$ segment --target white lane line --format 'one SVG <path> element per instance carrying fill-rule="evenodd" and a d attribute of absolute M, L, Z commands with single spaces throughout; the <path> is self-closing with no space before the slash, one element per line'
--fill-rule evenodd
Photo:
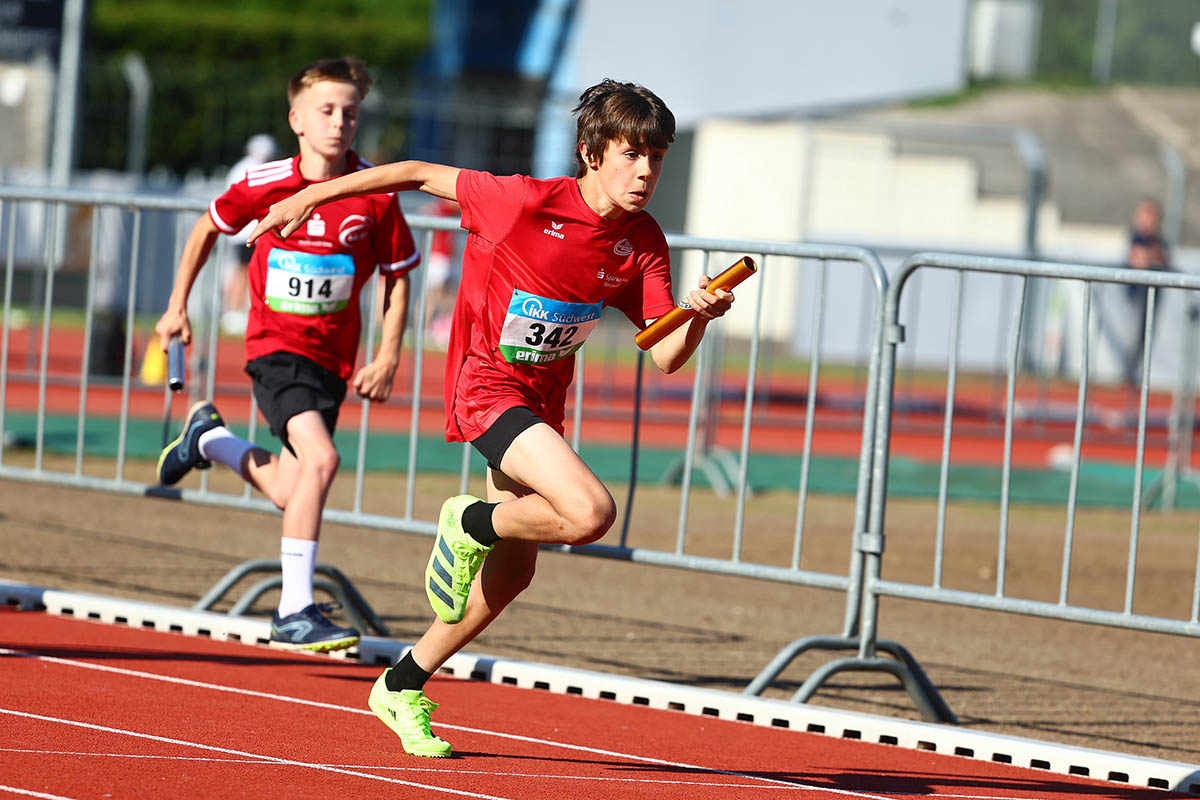
<path fill-rule="evenodd" d="M 679 785 L 701 788 L 710 787 L 716 789 L 744 788 L 771 791 L 782 789 L 794 791 L 809 791 L 808 787 L 798 786 L 780 787 L 768 785 L 737 783 L 702 783 L 694 781 L 638 778 L 622 778 L 541 773 L 518 773 L 493 771 L 364 764 L 324 764 L 314 763 L 313 766 L 358 770 L 368 770 L 455 775 L 472 775 L 490 777 L 510 777 L 559 780 Z M 258 758 L 228 758 L 167 755 L 65 751 L 25 748 L 0 748 L 0 752 L 24 753 L 47 756 L 92 757 L 100 758 L 156 760 L 186 762 L 204 762 L 276 766 L 275 762 Z"/>
<path fill-rule="evenodd" d="M 92 757 L 126 759 L 164 760 L 186 762 L 207 762 L 253 764 L 272 764 L 260 758 L 232 758 L 200 757 L 173 755 L 137 754 L 127 753 L 105 753 L 74 751 L 65 751 L 25 748 L 0 748 L 0 752 L 22 753 L 47 756 Z M 356 768 L 351 765 L 324 765 L 328 766 L 340 766 L 348 768 Z"/>
<path fill-rule="evenodd" d="M 121 735 L 158 742 L 256 759 L 265 763 L 295 766 L 336 773 L 377 781 L 484 800 L 513 800 L 504 797 L 435 786 L 363 772 L 322 765 L 217 746 L 149 734 L 15 710 L 0 708 L 0 714 L 4 714 Z"/>
<path fill-rule="evenodd" d="M 639 778 L 622 778 L 535 773 L 519 773 L 464 769 L 362 764 L 317 764 L 321 766 L 355 770 L 370 770 L 421 773 L 444 773 L 458 775 L 473 775 L 495 777 L 512 777 L 648 784 L 682 785 L 699 787 L 760 789 L 765 790 L 786 789 L 806 791 L 808 787 L 797 785 L 786 787 L 725 783 L 700 783 L 692 781 Z M 0 752 L 26 753 L 34 755 L 162 760 L 169 761 L 275 765 L 260 758 L 229 758 L 120 753 L 105 753 L 22 748 L 0 747 Z M 950 798 L 957 800 L 1036 800 L 1036 798 L 1024 798 L 1007 795 L 1000 796 L 994 795 L 937 793 L 937 799 Z M 878 790 L 884 795 L 909 796 L 913 792 Z"/>
<path fill-rule="evenodd" d="M 437 728 L 459 731 L 592 754 L 632 760 L 680 769 L 687 769 L 757 781 L 785 787 L 814 789 L 867 800 L 891 800 L 884 795 L 833 788 L 739 772 L 579 745 L 569 744 L 556 741 L 458 725 L 438 723 Z M 211 690 L 231 693 L 369 716 L 375 716 L 370 710 L 245 689 L 146 672 L 4 648 L 0 648 L 0 655 L 25 657 L 63 665 Z"/>
<path fill-rule="evenodd" d="M 57 795 L 22 789 L 5 785 L 0 785 L 0 792 L 5 792 L 14 794 L 39 798 L 43 798 L 46 800 L 73 800 L 73 798 L 69 798 Z"/>

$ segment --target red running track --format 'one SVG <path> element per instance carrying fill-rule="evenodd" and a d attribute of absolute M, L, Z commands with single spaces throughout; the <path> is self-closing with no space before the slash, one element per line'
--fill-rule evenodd
<path fill-rule="evenodd" d="M 1160 799 L 1167 794 L 968 759 L 487 683 L 434 678 L 427 691 L 443 707 L 435 713 L 435 730 L 454 743 L 457 757 L 443 761 L 405 756 L 397 740 L 365 707 L 365 698 L 380 669 L 339 659 L 284 653 L 267 648 L 5 609 L 0 611 L 0 796 L 59 798 L 208 798 L 243 797 L 326 798 L 440 798 L 681 800 L 787 798 L 855 800 L 935 796 L 984 800 L 1051 800 L 1070 797 Z"/>

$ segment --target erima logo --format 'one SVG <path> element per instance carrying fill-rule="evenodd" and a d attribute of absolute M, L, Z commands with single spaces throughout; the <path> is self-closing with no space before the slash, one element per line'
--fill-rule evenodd
<path fill-rule="evenodd" d="M 634 249 L 632 243 L 626 238 L 624 238 L 615 244 L 613 250 L 616 255 L 624 257 L 632 254 Z"/>
<path fill-rule="evenodd" d="M 564 227 L 565 223 L 557 223 L 552 221 L 550 224 L 550 228 L 543 229 L 543 233 L 545 234 L 561 240 L 565 239 L 565 235 L 559 231 Z"/>
<path fill-rule="evenodd" d="M 525 361 L 539 363 L 550 361 L 558 357 L 558 353 L 543 353 L 532 351 L 519 350 L 515 353 L 517 361 Z"/>
<path fill-rule="evenodd" d="M 522 305 L 522 312 L 525 316 L 536 319 L 546 320 L 549 316 L 549 312 L 545 309 L 537 298 L 527 298 Z"/>

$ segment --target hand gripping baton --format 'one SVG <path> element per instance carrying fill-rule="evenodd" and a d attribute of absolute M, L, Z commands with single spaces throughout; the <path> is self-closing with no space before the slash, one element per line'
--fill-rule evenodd
<path fill-rule="evenodd" d="M 635 342 L 640 349 L 647 350 L 695 316 L 695 311 L 686 305 L 686 301 L 681 301 L 679 305 L 669 311 L 635 336 Z M 718 289 L 732 289 L 757 271 L 757 265 L 751 257 L 745 256 L 710 281 L 705 289 L 713 293 Z"/>

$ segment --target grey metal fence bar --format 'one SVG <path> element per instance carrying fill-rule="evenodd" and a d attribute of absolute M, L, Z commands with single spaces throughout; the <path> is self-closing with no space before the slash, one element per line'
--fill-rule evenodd
<path fill-rule="evenodd" d="M 1193 578 L 1190 619 L 1135 612 L 1134 591 L 1139 550 L 1146 545 L 1142 532 L 1142 483 L 1145 470 L 1151 343 L 1158 294 L 1165 289 L 1200 291 L 1200 275 L 939 254 L 922 253 L 910 257 L 893 277 L 885 305 L 886 342 L 880 365 L 880 390 L 876 424 L 868 533 L 880 546 L 867 554 L 862 638 L 858 659 L 849 659 L 835 669 L 858 669 L 875 659 L 879 621 L 878 606 L 881 597 L 904 598 L 1153 632 L 1199 636 L 1200 557 Z M 996 584 L 992 594 L 943 586 L 944 532 L 941 527 L 946 517 L 949 452 L 954 401 L 958 334 L 961 323 L 956 306 L 948 339 L 950 343 L 943 450 L 937 513 L 939 522 L 931 582 L 881 578 L 892 424 L 896 415 L 894 399 L 897 352 L 904 342 L 903 292 L 916 273 L 935 269 L 954 271 L 960 292 L 963 278 L 971 273 L 1008 276 L 1022 283 L 1033 278 L 1082 282 L 1084 288 L 1080 346 L 1081 363 L 1072 432 L 1072 454 L 1062 551 L 1062 567 L 1056 591 L 1057 602 L 1011 595 L 1004 580 L 1009 570 L 1007 543 L 1011 494 L 1013 432 L 1020 332 L 1026 320 L 1020 306 L 1014 313 L 1010 331 L 1001 492 L 995 510 L 999 526 Z M 1121 610 L 1110 610 L 1070 600 L 1071 563 L 1076 536 L 1081 449 L 1086 421 L 1090 363 L 1090 326 L 1094 321 L 1092 299 L 1098 285 L 1146 286 L 1146 312 L 1138 404 L 1136 447 L 1133 463 L 1133 490 L 1129 500 L 1130 528 L 1125 564 Z M 1189 429 L 1180 435 L 1188 440 L 1195 432 Z M 1194 374 L 1190 369 L 1185 371 L 1188 381 Z"/>
<path fill-rule="evenodd" d="M 7 236 L 8 244 L 5 261 L 5 272 L 2 321 L 0 319 L 0 466 L 3 466 L 3 454 L 6 436 L 5 419 L 7 404 L 7 385 L 9 345 L 12 317 L 12 299 L 15 244 L 15 203 L 0 198 L 0 221 L 7 222 Z"/>

